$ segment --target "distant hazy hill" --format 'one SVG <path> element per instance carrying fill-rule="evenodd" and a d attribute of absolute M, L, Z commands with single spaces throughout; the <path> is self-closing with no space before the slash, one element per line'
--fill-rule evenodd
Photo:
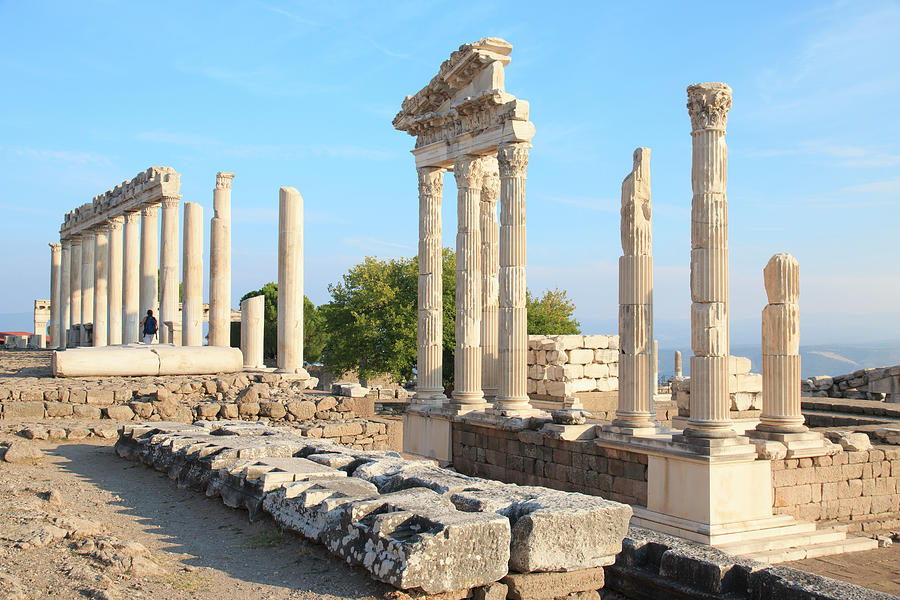
<path fill-rule="evenodd" d="M 865 368 L 895 365 L 900 364 L 900 342 L 865 345 L 854 345 L 842 344 L 801 346 L 801 374 L 804 378 L 819 375 L 838 375 Z M 753 372 L 761 372 L 761 352 L 759 346 L 736 345 L 731 348 L 733 355 L 743 356 L 751 358 Z M 660 349 L 660 375 L 664 377 L 671 376 L 674 372 L 674 349 Z M 689 376 L 689 358 L 691 354 L 690 348 L 680 348 L 683 358 L 683 370 L 685 376 Z"/>

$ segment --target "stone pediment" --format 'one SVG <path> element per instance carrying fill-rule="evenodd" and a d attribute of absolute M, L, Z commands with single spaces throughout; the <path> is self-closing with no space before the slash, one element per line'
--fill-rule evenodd
<path fill-rule="evenodd" d="M 503 142 L 529 142 L 534 133 L 534 127 L 528 120 L 528 104 L 505 91 L 504 67 L 509 64 L 512 45 L 499 38 L 484 38 L 474 43 L 463 45 L 442 63 L 438 73 L 422 90 L 406 98 L 393 122 L 395 128 L 416 137 L 417 164 L 444 164 L 452 161 L 452 155 L 464 153 L 487 153 Z M 425 149 L 440 142 L 454 147 Z"/>

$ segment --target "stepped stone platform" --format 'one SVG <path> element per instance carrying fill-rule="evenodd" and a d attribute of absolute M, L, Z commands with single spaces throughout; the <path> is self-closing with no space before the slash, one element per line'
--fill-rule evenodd
<path fill-rule="evenodd" d="M 285 527 L 320 543 L 349 563 L 366 569 L 373 578 L 403 589 L 432 594 L 453 592 L 449 597 L 494 597 L 551 598 L 586 592 L 594 593 L 603 586 L 603 567 L 616 561 L 632 512 L 629 506 L 596 497 L 531 486 L 519 486 L 466 476 L 435 466 L 431 461 L 407 460 L 395 452 L 354 450 L 323 439 L 302 437 L 289 430 L 256 423 L 219 421 L 192 425 L 170 422 L 128 424 L 121 429 L 115 450 L 121 456 L 142 462 L 166 473 L 180 485 L 220 498 L 227 506 L 247 508 L 252 518 L 266 512 Z"/>

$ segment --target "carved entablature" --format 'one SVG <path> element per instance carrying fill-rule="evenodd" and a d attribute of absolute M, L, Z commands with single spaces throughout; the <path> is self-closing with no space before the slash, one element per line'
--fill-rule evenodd
<path fill-rule="evenodd" d="M 416 137 L 415 152 L 418 166 L 451 166 L 456 155 L 463 154 L 486 154 L 496 149 L 498 144 L 506 142 L 529 142 L 534 134 L 534 126 L 528 119 L 528 103 L 505 92 L 504 68 L 510 61 L 511 44 L 499 38 L 485 38 L 472 44 L 464 44 L 441 65 L 439 72 L 427 86 L 414 95 L 406 98 L 393 122 L 395 128 Z"/>
<path fill-rule="evenodd" d="M 151 167 L 131 180 L 123 182 L 112 189 L 94 198 L 91 203 L 86 203 L 67 213 L 60 231 L 62 237 L 72 236 L 104 223 L 114 216 L 121 215 L 129 211 L 139 210 L 144 204 L 161 202 L 163 198 L 180 198 L 180 176 L 172 167 Z"/>

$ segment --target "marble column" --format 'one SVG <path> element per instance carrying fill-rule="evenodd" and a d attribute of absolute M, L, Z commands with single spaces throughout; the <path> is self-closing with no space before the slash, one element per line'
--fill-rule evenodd
<path fill-rule="evenodd" d="M 621 241 L 623 253 L 619 260 L 619 382 L 618 407 L 610 429 L 620 433 L 637 435 L 647 431 L 655 431 L 653 408 L 654 380 L 654 361 L 652 331 L 652 303 L 653 281 L 650 152 L 649 148 L 637 148 L 633 155 L 633 171 L 623 180 L 621 200 Z"/>
<path fill-rule="evenodd" d="M 807 432 L 801 409 L 800 391 L 799 318 L 799 264 L 791 254 L 782 253 L 773 256 L 764 269 L 765 288 L 769 302 L 762 313 L 762 345 L 763 409 L 757 431 L 788 434 Z"/>
<path fill-rule="evenodd" d="M 123 343 L 123 248 L 123 216 L 113 216 L 108 221 L 108 295 L 107 306 L 108 310 L 107 325 L 108 345 L 119 345 Z"/>
<path fill-rule="evenodd" d="M 61 240 L 60 283 L 59 298 L 60 296 L 59 321 L 58 329 L 59 331 L 59 338 L 56 347 L 61 350 L 66 348 L 68 343 L 68 332 L 70 325 L 71 287 L 71 240 L 65 238 Z"/>
<path fill-rule="evenodd" d="M 109 266 L 108 231 L 108 226 L 104 226 L 95 230 L 94 290 L 93 311 L 93 329 L 92 346 L 108 346 L 108 288 Z"/>
<path fill-rule="evenodd" d="M 527 341 L 526 272 L 526 184 L 529 143 L 511 143 L 499 145 L 498 152 L 500 183 L 500 256 L 499 279 L 500 295 L 498 352 L 499 356 L 499 389 L 494 411 L 507 415 L 524 414 L 532 410 L 527 393 Z"/>
<path fill-rule="evenodd" d="M 234 177 L 234 173 L 218 172 L 216 180 L 216 186 L 214 192 L 214 215 L 211 221 L 210 246 L 209 313 L 209 346 L 230 346 L 231 282 L 231 182 Z"/>
<path fill-rule="evenodd" d="M 690 388 L 690 417 L 684 431 L 684 436 L 696 438 L 724 438 L 736 436 L 729 417 L 730 401 L 728 387 L 729 325 L 728 314 L 729 290 L 727 232 L 727 148 L 725 140 L 727 115 L 732 105 L 732 90 L 725 83 L 702 83 L 688 87 L 688 108 L 692 125 L 692 209 L 691 294 L 692 298 L 691 315 L 692 347 Z"/>
<path fill-rule="evenodd" d="M 68 343 L 69 347 L 78 347 L 81 335 L 82 314 L 81 311 L 81 286 L 82 264 L 82 236 L 78 234 L 71 238 L 70 265 L 70 331 Z"/>
<path fill-rule="evenodd" d="M 500 188 L 498 164 L 496 157 L 491 156 L 482 158 L 485 170 L 481 192 L 480 211 L 481 253 L 480 259 L 482 272 L 481 282 L 482 304 L 481 338 L 482 354 L 482 388 L 486 402 L 494 402 L 498 392 L 499 362 L 498 355 L 499 315 L 499 223 L 497 211 Z"/>
<path fill-rule="evenodd" d="M 161 325 L 167 322 L 174 321 L 177 317 L 179 275 L 178 271 L 179 263 L 179 196 L 174 197 L 164 197 L 162 201 L 160 263 L 161 290 L 160 295 L 160 343 L 175 343 L 170 338 L 168 328 Z"/>
<path fill-rule="evenodd" d="M 457 158 L 454 165 L 454 171 L 458 192 L 457 210 L 458 220 L 458 230 L 456 242 L 456 298 L 454 388 L 449 408 L 458 415 L 487 407 L 481 385 L 481 367 L 482 363 L 481 334 L 482 307 L 481 288 L 481 262 L 480 203 L 484 174 L 484 164 L 480 156 L 465 155 Z"/>
<path fill-rule="evenodd" d="M 680 351 L 675 351 L 674 358 L 674 377 L 677 379 L 683 379 L 682 366 L 682 356 Z"/>
<path fill-rule="evenodd" d="M 182 276 L 183 280 L 182 291 L 182 346 L 203 346 L 202 318 L 203 308 L 203 266 L 202 262 L 203 248 L 203 207 L 199 204 L 192 202 L 184 202 L 184 210 Z"/>
<path fill-rule="evenodd" d="M 241 351 L 243 355 L 243 365 L 245 369 L 257 369 L 264 368 L 264 316 L 265 296 L 259 295 L 241 301 Z"/>
<path fill-rule="evenodd" d="M 303 200 L 297 189 L 290 187 L 281 187 L 279 194 L 279 221 L 278 290 L 277 353 L 278 372 L 295 373 L 303 372 L 303 276 Z"/>
<path fill-rule="evenodd" d="M 90 324 L 93 328 L 94 286 L 95 258 L 95 245 L 96 237 L 94 232 L 86 231 L 82 236 L 82 264 L 81 287 L 81 308 L 82 324 L 79 342 L 79 346 L 89 346 L 91 340 L 86 325 Z"/>
<path fill-rule="evenodd" d="M 413 402 L 423 404 L 441 405 L 445 400 L 443 381 L 443 290 L 442 282 L 443 260 L 441 207 L 444 169 L 433 167 L 418 168 L 419 213 L 418 282 L 417 372 L 417 387 Z"/>
<path fill-rule="evenodd" d="M 159 318 L 158 301 L 159 251 L 158 224 L 158 216 L 159 208 L 158 204 L 150 204 L 142 207 L 141 212 L 140 276 L 140 295 L 138 323 L 146 316 L 148 310 L 152 311 L 161 329 L 163 325 Z"/>
<path fill-rule="evenodd" d="M 50 348 L 57 348 L 60 343 L 59 329 L 60 323 L 59 312 L 61 303 L 60 294 L 61 243 L 50 243 L 51 253 L 50 301 L 50 317 L 49 326 Z"/>
<path fill-rule="evenodd" d="M 140 338 L 139 326 L 140 320 L 140 220 L 141 212 L 139 210 L 124 213 L 123 281 L 123 344 L 137 343 Z"/>

